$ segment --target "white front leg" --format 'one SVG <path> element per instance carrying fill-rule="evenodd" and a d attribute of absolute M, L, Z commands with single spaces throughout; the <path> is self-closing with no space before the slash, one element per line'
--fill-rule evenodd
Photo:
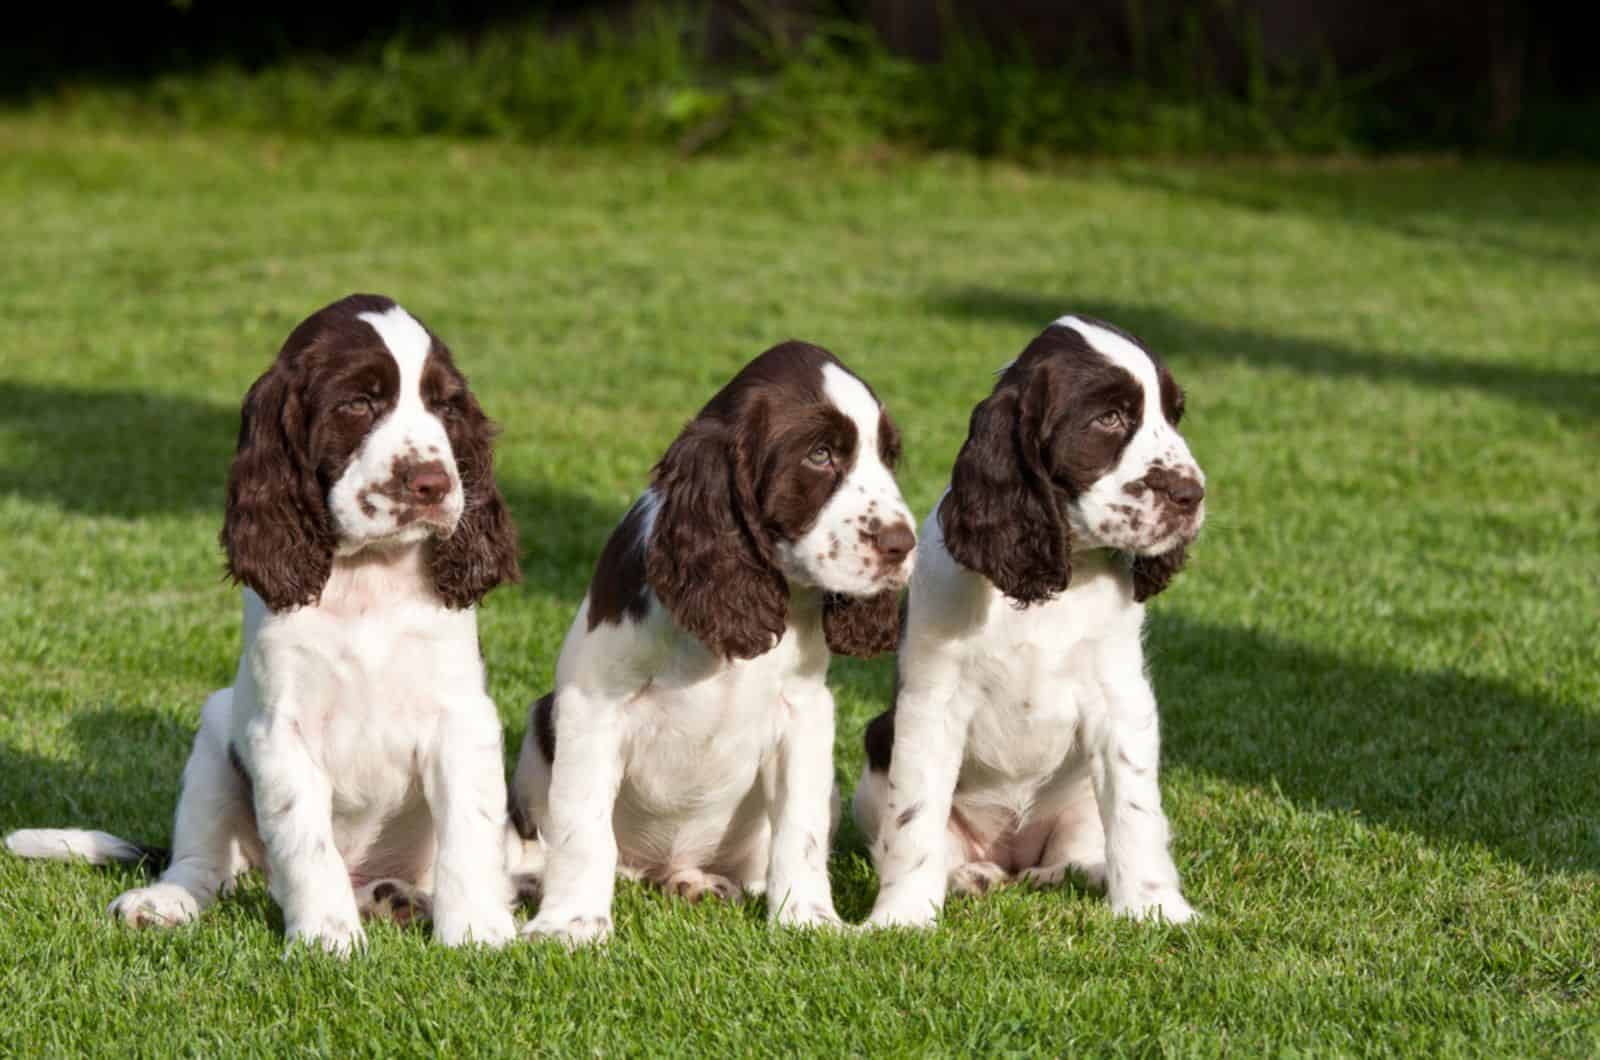
<path fill-rule="evenodd" d="M 834 781 L 833 749 L 835 726 L 833 698 L 825 686 L 802 696 L 785 694 L 789 709 L 788 724 L 774 755 L 771 809 L 772 832 L 766 886 L 769 920 L 787 926 L 842 926 L 832 901 L 828 867 Z"/>
<path fill-rule="evenodd" d="M 1099 733 L 1091 768 L 1105 834 L 1106 850 L 1106 893 L 1114 912 L 1136 918 L 1159 918 L 1175 924 L 1191 921 L 1197 915 L 1180 892 L 1178 873 L 1169 850 L 1170 829 L 1162 808 L 1158 781 L 1159 731 L 1155 697 L 1144 673 L 1137 647 L 1131 655 L 1124 646 L 1110 663 L 1103 689 L 1107 708 L 1103 731 Z"/>
<path fill-rule="evenodd" d="M 365 946 L 365 938 L 346 865 L 336 847 L 332 824 L 332 789 L 327 775 L 312 756 L 299 723 L 291 711 L 275 710 L 253 720 L 245 730 L 247 763 L 253 784 L 256 817 L 269 868 L 269 889 L 283 911 L 289 944 L 304 941 L 343 957 Z"/>
<path fill-rule="evenodd" d="M 446 708 L 440 722 L 433 760 L 423 776 L 424 793 L 435 822 L 438 842 L 434 865 L 433 924 L 435 938 L 447 946 L 475 943 L 500 946 L 516 935 L 510 908 L 510 880 L 505 860 L 506 794 L 500 725 L 494 706 L 486 697 L 474 697 Z"/>
<path fill-rule="evenodd" d="M 927 692 L 903 692 L 896 705 L 894 746 L 888 774 L 888 792 L 872 851 L 880 879 L 879 893 L 867 924 L 873 927 L 932 926 L 945 900 L 949 869 L 947 833 L 969 715 L 945 697 Z"/>
<path fill-rule="evenodd" d="M 559 690 L 556 707 L 556 744 L 545 820 L 540 824 L 547 851 L 542 900 L 537 916 L 523 928 L 523 935 L 553 937 L 571 946 L 604 941 L 612 930 L 611 910 L 618 853 L 612 817 L 622 777 L 623 729 L 621 702 L 586 694 L 574 685 Z"/>

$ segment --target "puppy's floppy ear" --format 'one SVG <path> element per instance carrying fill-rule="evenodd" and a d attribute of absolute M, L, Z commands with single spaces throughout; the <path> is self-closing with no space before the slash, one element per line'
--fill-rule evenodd
<path fill-rule="evenodd" d="M 335 539 L 323 492 L 307 448 L 310 431 L 309 411 L 281 359 L 252 385 L 243 402 L 238 446 L 229 473 L 224 523 L 219 539 L 227 554 L 227 570 L 232 579 L 253 589 L 274 612 L 316 602 L 332 569 Z"/>
<path fill-rule="evenodd" d="M 493 439 L 497 430 L 468 390 L 455 417 L 446 424 L 464 492 L 464 510 L 455 532 L 447 539 L 434 542 L 431 558 L 431 568 L 436 590 L 451 608 L 472 607 L 496 585 L 521 581 L 515 524 L 493 475 Z"/>
<path fill-rule="evenodd" d="M 738 444 L 727 425 L 702 418 L 689 424 L 656 466 L 653 483 L 659 502 L 646 554 L 646 581 L 679 625 L 720 657 L 749 660 L 766 652 L 780 640 L 787 626 L 788 585 L 772 561 L 755 498 L 754 480 L 746 457 L 751 444 Z"/>
<path fill-rule="evenodd" d="M 833 653 L 865 658 L 892 650 L 897 646 L 900 626 L 899 590 L 887 590 L 870 597 L 852 597 L 836 593 L 826 593 L 823 602 L 822 619 L 826 642 Z"/>
<path fill-rule="evenodd" d="M 1131 562 L 1135 600 L 1143 602 L 1164 590 L 1175 576 L 1181 571 L 1187 560 L 1186 546 L 1181 544 L 1165 553 L 1155 556 L 1134 556 Z"/>
<path fill-rule="evenodd" d="M 968 434 L 954 466 L 950 489 L 938 511 L 946 548 L 960 564 L 986 577 L 1007 597 L 1024 606 L 1049 599 L 1066 588 L 1070 580 L 1070 532 L 1061 514 L 1048 473 L 1043 465 L 1041 433 L 1048 413 L 1050 382 L 1047 369 L 1040 365 L 1018 383 L 1003 383 L 973 410 Z"/>

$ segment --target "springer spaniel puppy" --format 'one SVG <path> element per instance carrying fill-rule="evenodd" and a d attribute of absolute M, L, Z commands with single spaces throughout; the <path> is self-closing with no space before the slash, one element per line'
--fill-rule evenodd
<path fill-rule="evenodd" d="M 863 656 L 893 648 L 898 624 L 897 599 L 911 568 L 915 542 L 911 518 L 892 473 L 899 451 L 899 433 L 871 389 L 825 349 L 791 340 L 749 362 L 687 425 L 655 468 L 652 484 L 626 514 L 606 545 L 559 656 L 554 692 L 534 704 L 511 789 L 513 821 L 525 843 L 521 871 L 544 869 L 542 905 L 523 933 L 554 937 L 572 946 L 608 936 L 615 874 L 620 870 L 689 898 L 766 892 L 772 921 L 787 925 L 837 925 L 826 864 L 838 800 L 833 781 L 834 703 L 825 681 L 831 651 Z"/>
<path fill-rule="evenodd" d="M 433 931 L 441 942 L 499 944 L 513 938 L 501 724 L 486 690 L 474 606 L 494 585 L 519 578 L 514 526 L 492 475 L 492 428 L 443 342 L 390 298 L 355 294 L 316 312 L 292 331 L 270 369 L 248 390 L 228 486 L 222 541 L 232 579 L 244 585 L 243 649 L 234 685 L 209 697 L 183 777 L 170 863 L 158 882 L 121 894 L 108 912 L 129 925 L 166 927 L 193 921 L 243 870 L 265 868 L 289 937 L 344 955 L 364 944 L 359 911 L 384 909 L 404 919 L 420 891 L 431 891 Z M 8 836 L 7 846 L 24 856 L 138 861 L 147 849 L 99 832 L 27 829 Z"/>
<path fill-rule="evenodd" d="M 1158 734 L 1155 698 L 1145 673 L 1141 643 L 1144 602 L 1169 584 L 1203 521 L 1204 477 L 1177 428 L 1185 399 L 1163 362 L 1131 336 L 1101 322 L 1067 315 L 1046 329 L 1002 373 L 992 394 L 976 407 L 947 492 L 921 529 L 922 553 L 910 587 L 894 707 L 871 722 L 865 736 L 868 760 L 854 799 L 854 813 L 869 840 L 881 883 L 869 924 L 921 926 L 934 921 L 949 887 L 976 894 L 1013 877 L 1054 885 L 1071 871 L 1104 888 L 1116 912 L 1182 923 L 1196 916 L 1179 889 L 1157 782 Z"/>

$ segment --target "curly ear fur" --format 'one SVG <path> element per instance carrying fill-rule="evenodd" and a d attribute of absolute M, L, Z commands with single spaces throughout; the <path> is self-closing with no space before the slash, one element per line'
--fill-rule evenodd
<path fill-rule="evenodd" d="M 456 529 L 449 538 L 434 542 L 430 563 L 436 590 L 451 608 L 472 607 L 496 585 L 521 581 L 515 524 L 494 478 L 492 443 L 496 430 L 469 391 L 459 421 L 447 426 L 464 492 L 464 510 Z"/>
<path fill-rule="evenodd" d="M 730 659 L 751 659 L 773 648 L 787 628 L 788 585 L 772 561 L 754 497 L 754 484 L 746 461 L 737 456 L 733 437 L 725 426 L 698 421 L 686 428 L 656 466 L 653 485 L 659 501 L 646 556 L 646 581 L 679 626 L 699 639 L 715 654 Z"/>
<path fill-rule="evenodd" d="M 900 626 L 899 590 L 887 590 L 870 597 L 851 597 L 835 593 L 826 594 L 823 601 L 822 620 L 826 642 L 833 653 L 865 658 L 892 650 L 897 646 Z"/>
<path fill-rule="evenodd" d="M 302 397 L 289 385 L 287 372 L 277 364 L 253 384 L 243 402 L 238 443 L 228 478 L 224 523 L 220 536 L 230 577 L 254 590 L 274 612 L 316 602 L 331 572 L 336 541 L 321 486 L 306 450 L 309 427 Z"/>
<path fill-rule="evenodd" d="M 950 490 L 938 509 L 946 549 L 958 563 L 986 577 L 1005 595 L 1022 606 L 1043 602 L 1065 589 L 1070 581 L 1070 535 L 1040 454 L 1040 435 L 1050 388 L 1046 370 L 1038 367 L 1022 387 L 1003 384 L 973 411 L 967 437 L 955 463 Z"/>
<path fill-rule="evenodd" d="M 1164 590 L 1185 565 L 1187 558 L 1186 545 L 1180 545 L 1169 551 L 1157 556 L 1134 556 L 1131 562 L 1135 600 L 1143 602 Z"/>

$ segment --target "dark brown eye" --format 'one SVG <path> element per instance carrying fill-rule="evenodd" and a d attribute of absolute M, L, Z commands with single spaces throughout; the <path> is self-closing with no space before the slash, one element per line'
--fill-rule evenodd
<path fill-rule="evenodd" d="M 1101 414 L 1094 420 L 1094 424 L 1101 429 L 1109 431 L 1119 431 L 1125 429 L 1126 421 L 1123 413 L 1117 410 L 1110 410 Z"/>
<path fill-rule="evenodd" d="M 375 402 L 370 396 L 362 395 L 342 401 L 337 407 L 337 411 L 350 415 L 371 416 L 375 411 Z"/>
<path fill-rule="evenodd" d="M 833 456 L 832 451 L 827 445 L 818 445 L 807 455 L 806 462 L 809 466 L 819 469 L 827 469 L 833 466 Z"/>

